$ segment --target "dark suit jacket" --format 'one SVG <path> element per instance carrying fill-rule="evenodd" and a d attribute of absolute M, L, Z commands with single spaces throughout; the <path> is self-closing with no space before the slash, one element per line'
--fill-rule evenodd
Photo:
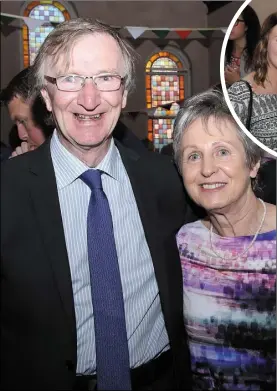
<path fill-rule="evenodd" d="M 1 188 L 1 337 L 0 345 L 1 353 L 1 373 L 0 379 L 1 389 L 10 390 L 72 390 L 75 374 L 77 357 L 76 346 L 76 329 L 71 278 L 54 171 L 50 155 L 49 140 L 35 151 L 27 153 L 2 163 Z M 175 237 L 177 231 L 185 221 L 191 221 L 194 216 L 186 217 L 188 210 L 182 184 L 175 169 L 166 156 L 161 156 L 148 152 L 140 156 L 137 153 L 117 144 L 131 182 L 153 261 L 166 326 L 174 356 L 176 373 L 180 379 L 184 376 L 189 390 L 188 355 L 183 320 L 182 283 L 181 270 Z"/>

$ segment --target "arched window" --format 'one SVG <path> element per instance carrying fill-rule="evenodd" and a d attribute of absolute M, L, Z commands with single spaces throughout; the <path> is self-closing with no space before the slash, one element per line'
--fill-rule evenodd
<path fill-rule="evenodd" d="M 167 51 L 161 51 L 151 56 L 146 65 L 146 104 L 148 109 L 157 107 L 157 109 L 150 110 L 148 122 L 148 139 L 153 142 L 154 150 L 161 150 L 161 148 L 171 142 L 172 140 L 173 121 L 177 114 L 179 109 L 178 103 L 168 104 L 171 102 L 177 102 L 184 99 L 185 95 L 185 70 L 181 61 L 173 54 Z M 167 107 L 159 107 L 163 105 L 167 105 Z"/>
<path fill-rule="evenodd" d="M 51 23 L 57 24 L 70 19 L 70 15 L 64 6 L 60 2 L 54 1 L 34 1 L 30 2 L 24 10 L 23 15 L 26 17 L 42 20 L 45 20 L 45 22 L 50 22 L 38 27 L 34 30 L 30 30 L 25 24 L 23 27 L 22 33 L 23 35 L 23 51 L 24 67 L 27 67 L 32 64 L 37 53 L 41 45 L 47 36 L 54 28 Z"/>

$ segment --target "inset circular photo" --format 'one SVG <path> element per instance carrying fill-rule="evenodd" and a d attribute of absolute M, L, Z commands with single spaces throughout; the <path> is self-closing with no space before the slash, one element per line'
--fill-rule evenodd
<path fill-rule="evenodd" d="M 250 0 L 246 0 L 239 9 L 230 23 L 225 36 L 221 52 L 220 74 L 223 92 L 227 103 L 232 114 L 239 125 L 252 140 L 271 155 L 277 157 L 277 3 L 275 9 L 268 5 L 268 14 L 264 17 L 264 10 L 267 4 L 268 0 L 258 3 Z"/>

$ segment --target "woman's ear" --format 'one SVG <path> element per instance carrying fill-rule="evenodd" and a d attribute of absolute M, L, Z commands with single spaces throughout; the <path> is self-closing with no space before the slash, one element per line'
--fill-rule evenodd
<path fill-rule="evenodd" d="M 256 178 L 258 172 L 260 168 L 261 162 L 261 160 L 259 160 L 253 167 L 250 171 L 250 176 L 252 179 Z"/>

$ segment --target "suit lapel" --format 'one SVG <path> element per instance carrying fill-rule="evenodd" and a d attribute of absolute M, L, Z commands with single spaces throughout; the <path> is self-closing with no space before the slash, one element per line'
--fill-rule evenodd
<path fill-rule="evenodd" d="M 43 242 L 45 246 L 45 251 L 51 264 L 52 271 L 63 307 L 68 321 L 73 332 L 76 333 L 75 316 L 71 278 L 62 220 L 55 177 L 54 170 L 50 153 L 50 142 L 47 142 L 37 150 L 30 154 L 30 182 L 31 198 L 41 234 Z"/>

